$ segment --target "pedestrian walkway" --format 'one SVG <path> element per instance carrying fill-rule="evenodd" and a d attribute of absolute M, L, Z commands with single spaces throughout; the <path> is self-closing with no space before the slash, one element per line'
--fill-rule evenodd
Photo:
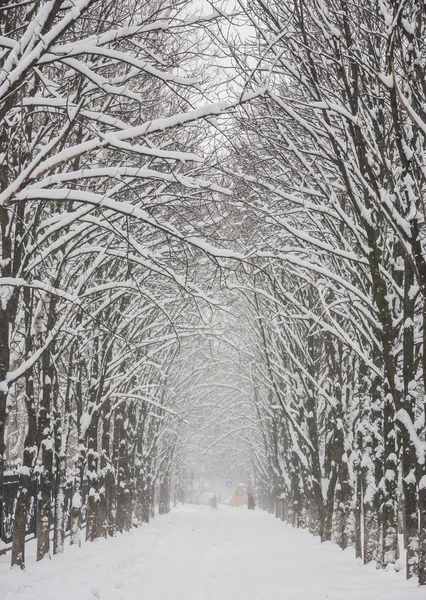
<path fill-rule="evenodd" d="M 373 565 L 365 566 L 354 558 L 353 550 L 342 551 L 331 543 L 322 544 L 305 531 L 295 530 L 263 512 L 219 506 L 218 510 L 187 505 L 174 510 L 170 515 L 159 517 L 149 525 L 113 539 L 84 544 L 82 548 L 67 547 L 64 555 L 35 564 L 29 560 L 26 572 L 10 571 L 4 558 L 0 559 L 0 600 L 299 600 L 418 600 L 426 598 L 426 591 L 416 587 L 415 581 L 406 582 L 402 573 L 376 571 Z"/>

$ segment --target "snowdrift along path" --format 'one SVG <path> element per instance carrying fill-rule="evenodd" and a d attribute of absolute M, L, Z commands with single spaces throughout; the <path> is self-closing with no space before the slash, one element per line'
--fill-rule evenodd
<path fill-rule="evenodd" d="M 220 507 L 216 512 L 207 507 L 183 506 L 167 516 L 158 518 L 147 526 L 112 540 L 99 540 L 93 544 L 86 544 L 81 548 L 66 548 L 66 553 L 36 565 L 29 563 L 26 572 L 8 569 L 7 560 L 0 560 L 0 600 L 277 600 L 408 600 L 426 598 L 426 591 L 416 587 L 415 582 L 406 582 L 402 573 L 376 571 L 373 565 L 365 566 L 355 560 L 352 548 L 343 552 L 334 544 L 322 544 L 306 532 L 292 529 L 263 512 Z"/>

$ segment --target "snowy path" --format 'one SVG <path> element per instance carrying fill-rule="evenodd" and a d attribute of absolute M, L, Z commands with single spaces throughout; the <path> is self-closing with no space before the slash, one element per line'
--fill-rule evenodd
<path fill-rule="evenodd" d="M 372 565 L 366 567 L 354 559 L 352 550 L 342 551 L 332 544 L 323 544 L 303 531 L 291 529 L 267 514 L 224 507 L 214 511 L 207 507 L 185 506 L 143 528 L 109 541 L 100 540 L 93 544 L 85 544 L 82 549 L 66 547 L 66 554 L 36 565 L 29 563 L 26 572 L 10 571 L 4 559 L 0 561 L 0 600 L 286 600 L 408 600 L 426 598 L 425 590 L 417 588 L 413 582 L 406 582 L 402 574 L 377 572 Z"/>

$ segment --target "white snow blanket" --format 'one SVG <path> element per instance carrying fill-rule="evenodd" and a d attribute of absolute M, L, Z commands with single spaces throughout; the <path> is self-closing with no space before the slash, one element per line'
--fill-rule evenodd
<path fill-rule="evenodd" d="M 373 564 L 365 566 L 355 558 L 353 549 L 342 551 L 332 543 L 323 544 L 303 530 L 295 530 L 263 512 L 221 506 L 216 510 L 205 507 L 187 505 L 176 509 L 170 515 L 158 518 L 150 524 L 113 539 L 84 544 L 82 548 L 67 547 L 65 554 L 35 564 L 32 555 L 28 558 L 26 571 L 10 570 L 8 564 L 10 557 L 0 559 L 0 600 L 300 600 L 419 600 L 426 598 L 426 590 L 417 587 L 416 581 L 405 581 L 403 572 L 396 573 L 393 569 L 386 572 L 376 570 Z M 34 542 L 28 550 L 34 552 Z"/>

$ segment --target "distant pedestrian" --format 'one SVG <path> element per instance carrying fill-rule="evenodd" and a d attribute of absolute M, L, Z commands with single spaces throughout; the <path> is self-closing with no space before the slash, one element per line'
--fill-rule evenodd
<path fill-rule="evenodd" d="M 211 500 L 211 507 L 214 509 L 218 508 L 217 507 L 217 498 L 215 494 L 214 495 Z"/>
<path fill-rule="evenodd" d="M 248 510 L 254 510 L 255 508 L 255 503 L 253 495 L 250 492 L 248 495 Z"/>

